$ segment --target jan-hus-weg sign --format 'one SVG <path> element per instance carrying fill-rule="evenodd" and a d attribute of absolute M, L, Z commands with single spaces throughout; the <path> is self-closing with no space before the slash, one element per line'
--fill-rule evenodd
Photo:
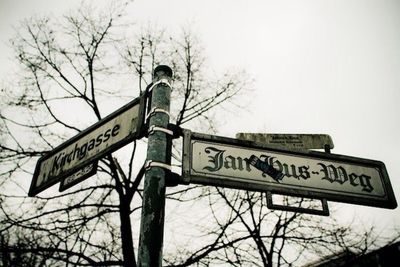
<path fill-rule="evenodd" d="M 286 149 L 274 148 L 252 142 L 185 131 L 184 137 L 183 172 L 183 182 L 230 187 L 241 189 L 272 192 L 299 196 L 324 198 L 328 200 L 395 209 L 397 205 L 384 163 L 378 161 L 314 151 L 291 151 Z M 261 160 L 264 165 L 273 167 L 273 172 L 282 175 L 274 175 L 268 174 L 253 166 L 256 160 Z"/>

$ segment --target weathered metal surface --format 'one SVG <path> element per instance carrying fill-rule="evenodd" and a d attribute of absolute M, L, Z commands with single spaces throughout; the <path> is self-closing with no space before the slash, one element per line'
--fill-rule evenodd
<path fill-rule="evenodd" d="M 271 134 L 259 133 L 239 133 L 235 135 L 237 139 L 252 141 L 265 144 L 279 146 L 291 149 L 324 149 L 327 144 L 331 150 L 334 146 L 332 139 L 329 135 L 325 134 L 281 134 L 275 133 Z"/>
<path fill-rule="evenodd" d="M 163 242 L 164 220 L 166 176 L 166 170 L 160 167 L 152 167 L 146 171 L 144 182 L 143 197 L 138 258 L 138 266 L 156 266 L 162 267 L 162 252 Z M 151 100 L 151 109 L 156 108 L 167 112 L 158 112 L 151 116 L 149 122 L 149 127 L 154 126 L 167 129 L 169 121 L 170 99 L 171 89 L 169 85 L 172 75 L 172 70 L 166 66 L 158 66 L 154 71 L 154 77 L 153 82 L 154 84 L 162 79 L 166 79 L 168 84 L 161 83 L 153 88 Z M 171 164 L 170 143 L 171 138 L 163 131 L 155 131 L 148 136 L 147 160 L 160 163 Z"/>
<path fill-rule="evenodd" d="M 313 151 L 302 151 L 271 147 L 253 142 L 216 136 L 194 133 L 186 131 L 184 135 L 183 178 L 182 183 L 199 183 L 209 185 L 223 186 L 241 189 L 261 191 L 268 191 L 290 195 L 321 198 L 342 202 L 389 208 L 395 208 L 397 205 L 384 163 L 378 161 Z M 256 156 L 279 172 L 283 173 L 284 177 L 278 181 L 251 165 L 249 160 L 252 156 Z"/>
<path fill-rule="evenodd" d="M 140 133 L 143 122 L 144 104 L 144 97 L 139 97 L 129 103 L 110 115 L 100 121 L 59 146 L 43 157 L 38 160 L 29 192 L 29 196 L 33 196 L 37 194 L 68 176 L 76 172 L 81 168 L 109 153 L 136 139 Z"/>

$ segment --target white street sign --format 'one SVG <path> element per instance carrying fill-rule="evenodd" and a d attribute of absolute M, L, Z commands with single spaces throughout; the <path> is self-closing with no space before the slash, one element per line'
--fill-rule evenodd
<path fill-rule="evenodd" d="M 324 198 L 328 200 L 388 208 L 395 208 L 397 205 L 384 163 L 378 161 L 313 151 L 295 151 L 262 145 L 253 142 L 195 133 L 185 130 L 184 139 L 183 170 L 183 182 L 229 187 L 248 190 L 263 191 L 308 197 Z"/>
<path fill-rule="evenodd" d="M 116 150 L 137 138 L 140 133 L 144 115 L 144 97 L 139 97 L 77 135 L 56 148 L 48 154 L 38 160 L 34 175 L 28 195 L 33 196 L 58 182 L 62 179 L 76 172 L 80 169 L 85 167 L 93 161 L 102 157 L 107 154 Z"/>

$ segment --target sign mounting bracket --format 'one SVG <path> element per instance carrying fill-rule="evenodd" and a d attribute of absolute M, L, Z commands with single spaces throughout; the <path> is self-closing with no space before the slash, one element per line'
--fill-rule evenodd
<path fill-rule="evenodd" d="M 322 210 L 318 209 L 312 209 L 301 207 L 290 206 L 278 204 L 273 203 L 272 192 L 268 191 L 267 193 L 266 191 L 267 201 L 267 208 L 270 209 L 280 210 L 293 212 L 297 212 L 315 215 L 325 216 L 329 216 L 330 215 L 327 201 L 325 198 L 319 199 L 317 200 L 321 200 L 322 208 Z M 312 198 L 315 199 L 317 198 Z"/>

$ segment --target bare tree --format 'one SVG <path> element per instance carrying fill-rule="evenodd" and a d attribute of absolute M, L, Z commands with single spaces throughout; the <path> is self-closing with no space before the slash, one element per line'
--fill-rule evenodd
<path fill-rule="evenodd" d="M 140 219 L 141 193 L 140 156 L 144 142 L 137 141 L 123 148 L 123 153 L 114 153 L 101 159 L 96 177 L 86 184 L 72 188 L 62 193 L 45 193 L 33 198 L 26 197 L 35 162 L 58 145 L 102 118 L 116 108 L 143 93 L 151 82 L 153 67 L 166 62 L 174 71 L 172 118 L 177 126 L 202 128 L 208 131 L 213 130 L 212 110 L 233 100 L 249 85 L 248 79 L 240 72 L 229 71 L 213 79 L 208 72 L 200 43 L 190 31 L 184 30 L 181 36 L 169 36 L 167 32 L 150 27 L 142 29 L 126 21 L 123 11 L 124 5 L 113 5 L 104 11 L 94 12 L 92 7 L 84 8 L 60 18 L 34 18 L 24 21 L 12 43 L 21 69 L 12 85 L 1 89 L 4 94 L 0 116 L 0 141 L 1 178 L 0 209 L 1 258 L 3 266 L 12 265 L 17 261 L 24 266 L 136 266 L 134 244 L 137 239 L 136 221 Z M 327 253 L 345 247 L 362 247 L 360 241 L 369 240 L 352 232 L 351 227 L 341 227 L 333 221 L 323 221 L 318 217 L 303 214 L 271 211 L 266 208 L 264 194 L 192 185 L 175 187 L 167 192 L 169 203 L 184 208 L 200 205 L 207 221 L 191 227 L 189 240 L 196 238 L 194 243 L 187 240 L 166 249 L 164 264 L 171 266 L 207 266 L 213 264 L 225 264 L 233 266 L 292 266 L 311 253 Z M 180 166 L 179 143 L 174 150 L 175 164 Z M 134 34 L 125 36 L 126 31 L 134 29 Z M 172 222 L 168 229 L 177 232 Z"/>
<path fill-rule="evenodd" d="M 212 81 L 199 80 L 203 66 L 198 45 L 189 32 L 184 33 L 182 41 L 174 37 L 164 37 L 161 31 L 145 31 L 125 40 L 121 31 L 133 25 L 125 23 L 122 14 L 123 6 L 114 6 L 94 16 L 91 8 L 82 8 L 76 13 L 67 15 L 60 19 L 50 18 L 33 18 L 23 22 L 17 36 L 11 41 L 22 69 L 18 75 L 18 82 L 11 88 L 1 89 L 6 93 L 5 104 L 1 113 L 2 133 L 1 153 L 2 171 L 1 232 L 10 235 L 5 246 L 12 255 L 36 255 L 40 260 L 40 266 L 57 262 L 79 266 L 111 266 L 116 265 L 135 266 L 134 242 L 131 219 L 140 208 L 140 176 L 136 176 L 138 169 L 135 159 L 138 144 L 134 143 L 125 149 L 130 156 L 119 159 L 110 155 L 102 159 L 98 171 L 97 179 L 89 186 L 73 188 L 65 193 L 26 198 L 28 183 L 36 160 L 67 139 L 104 117 L 109 111 L 102 109 L 111 97 L 113 106 L 143 92 L 151 79 L 152 69 L 161 62 L 168 63 L 175 68 L 174 98 L 180 102 L 180 108 L 174 111 L 177 126 L 201 117 L 206 118 L 207 112 L 217 105 L 234 97 L 244 88 L 246 82 L 234 74 L 225 74 L 226 80 L 219 79 L 210 90 L 212 95 L 200 89 L 203 83 Z M 127 86 L 114 81 L 129 80 L 134 90 L 126 91 L 115 86 Z M 23 239 L 13 240 L 13 233 L 24 235 Z M 84 110 L 85 116 L 73 111 Z M 19 192 L 14 191 L 16 185 Z"/>
<path fill-rule="evenodd" d="M 203 188 L 202 196 L 207 196 L 210 209 L 206 215 L 199 212 L 195 220 L 201 220 L 198 224 L 190 225 L 195 228 L 200 228 L 198 231 L 191 229 L 192 233 L 198 233 L 198 238 L 189 237 L 194 241 L 188 250 L 187 244 L 184 240 L 174 249 L 166 260 L 167 266 L 208 266 L 212 265 L 235 266 L 262 266 L 266 267 L 279 266 L 299 266 L 304 265 L 308 262 L 315 262 L 324 257 L 350 252 L 354 255 L 362 255 L 385 244 L 391 243 L 400 239 L 398 234 L 391 237 L 378 233 L 371 227 L 361 228 L 352 222 L 345 225 L 339 223 L 334 216 L 325 217 L 295 212 L 285 212 L 267 209 L 265 193 L 209 187 Z M 283 201 L 285 205 L 317 209 L 319 205 L 314 201 L 301 198 L 284 197 Z M 201 222 L 202 217 L 207 219 Z M 188 197 L 187 201 L 192 201 Z"/>

